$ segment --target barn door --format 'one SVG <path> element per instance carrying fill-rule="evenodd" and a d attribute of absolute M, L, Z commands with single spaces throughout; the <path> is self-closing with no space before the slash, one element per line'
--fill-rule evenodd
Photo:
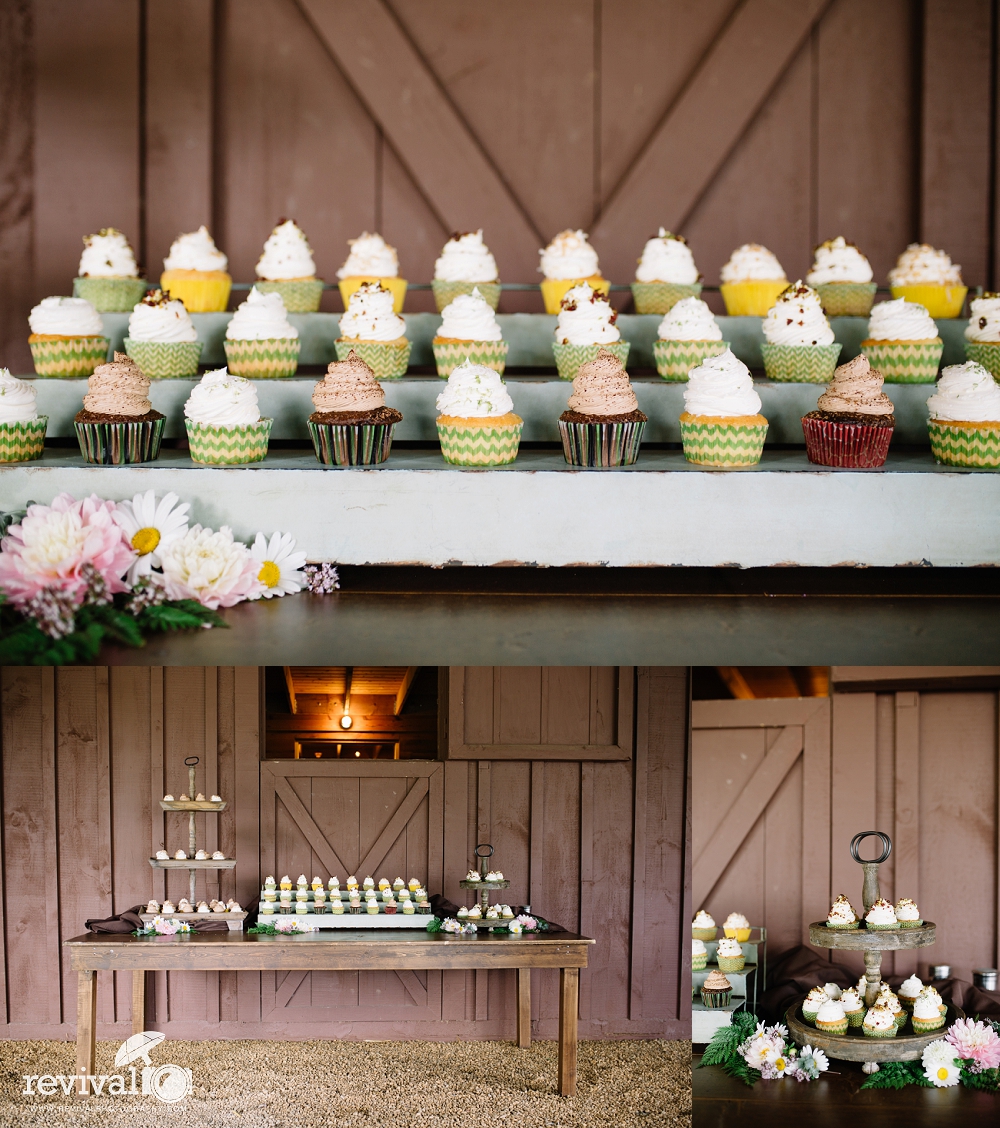
<path fill-rule="evenodd" d="M 443 858 L 442 764 L 430 762 L 315 762 L 267 761 L 261 764 L 261 873 L 274 875 L 338 877 L 343 885 L 349 875 L 410 879 L 411 875 L 425 881 L 430 894 L 441 891 Z M 264 1021 L 418 1020 L 440 1018 L 441 983 L 439 972 L 294 972 L 265 973 L 262 977 L 262 1017 Z"/>
<path fill-rule="evenodd" d="M 808 941 L 808 923 L 825 918 L 830 902 L 830 702 L 827 697 L 693 702 L 692 710 L 693 893 L 695 909 L 704 907 L 720 924 L 731 911 L 743 912 L 756 925 L 766 919 L 770 950 L 779 951 Z"/>

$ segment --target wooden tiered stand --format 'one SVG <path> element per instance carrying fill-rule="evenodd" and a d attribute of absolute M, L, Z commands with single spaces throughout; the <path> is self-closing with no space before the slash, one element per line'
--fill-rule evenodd
<path fill-rule="evenodd" d="M 799 1045 L 809 1044 L 822 1049 L 830 1058 L 863 1062 L 865 1073 L 877 1072 L 879 1062 L 918 1060 L 927 1045 L 942 1037 L 949 1023 L 966 1016 L 960 1009 L 949 1005 L 943 1026 L 929 1033 L 897 1033 L 895 1037 L 882 1039 L 865 1036 L 858 1027 L 849 1027 L 847 1035 L 832 1035 L 819 1030 L 803 1019 L 801 998 L 788 1008 L 785 1018 L 791 1035 Z M 866 986 L 865 1005 L 870 1008 L 875 1003 L 881 978 L 882 952 L 921 948 L 936 943 L 936 925 L 926 921 L 917 927 L 882 930 L 868 930 L 862 926 L 848 929 L 830 929 L 824 921 L 810 924 L 810 942 L 816 946 L 841 950 L 864 952 Z M 865 916 L 880 894 L 878 866 L 890 856 L 892 846 L 890 838 L 881 832 L 860 832 L 851 842 L 851 856 L 862 866 L 864 874 L 863 899 Z M 870 836 L 879 837 L 884 850 L 879 858 L 867 861 L 860 858 L 858 848 L 861 840 Z"/>
<path fill-rule="evenodd" d="M 479 894 L 478 898 L 481 911 L 484 919 L 489 905 L 489 894 L 491 890 L 507 889 L 510 884 L 509 880 L 493 881 L 486 881 L 486 875 L 489 871 L 489 862 L 494 853 L 494 847 L 489 844 L 478 844 L 475 853 L 479 861 L 481 880 L 474 882 L 464 878 L 459 884 L 464 888 L 477 890 Z"/>

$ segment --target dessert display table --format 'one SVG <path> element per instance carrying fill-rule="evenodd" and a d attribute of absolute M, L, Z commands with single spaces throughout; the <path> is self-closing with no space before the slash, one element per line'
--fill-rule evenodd
<path fill-rule="evenodd" d="M 562 1096 L 573 1096 L 576 1090 L 579 971 L 588 965 L 588 950 L 595 940 L 573 934 L 512 936 L 484 931 L 462 936 L 446 933 L 362 933 L 347 931 L 281 936 L 235 932 L 193 933 L 151 937 L 84 935 L 65 941 L 72 969 L 78 973 L 77 1050 L 78 1095 L 88 1096 L 87 1076 L 95 1073 L 98 970 L 133 971 L 132 1009 L 134 1034 L 145 1029 L 145 971 L 390 970 L 517 969 L 517 1045 L 530 1045 L 530 970 L 537 967 L 560 970 L 560 996 L 558 1090 Z"/>

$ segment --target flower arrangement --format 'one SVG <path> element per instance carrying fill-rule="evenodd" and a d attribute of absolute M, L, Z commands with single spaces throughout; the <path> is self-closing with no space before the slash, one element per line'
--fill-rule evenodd
<path fill-rule="evenodd" d="M 814 1080 L 829 1069 L 829 1062 L 824 1052 L 806 1045 L 799 1049 L 787 1042 L 788 1030 L 782 1023 L 767 1027 L 745 1011 L 736 1011 L 732 1017 L 732 1024 L 718 1030 L 707 1047 L 700 1066 L 718 1065 L 729 1075 L 740 1079 L 752 1086 L 758 1079 L 771 1080 L 786 1077 L 803 1083 Z"/>
<path fill-rule="evenodd" d="M 428 921 L 426 930 L 431 933 L 442 931 L 459 935 L 475 935 L 478 931 L 478 926 L 473 922 L 463 922 L 451 917 L 441 918 L 435 916 Z"/>
<path fill-rule="evenodd" d="M 965 1087 L 992 1092 L 1000 1092 L 1000 1020 L 980 1020 L 967 1018 L 955 1021 L 943 1038 L 933 1041 L 925 1048 L 919 1061 L 885 1063 L 863 1084 L 861 1088 L 902 1088 L 912 1084 L 924 1087 L 948 1088 L 961 1084 Z"/>
<path fill-rule="evenodd" d="M 522 914 L 512 919 L 506 920 L 487 918 L 478 922 L 462 921 L 449 917 L 432 917 L 427 926 L 428 933 L 442 931 L 458 934 L 474 934 L 483 926 L 491 932 L 507 933 L 515 937 L 524 933 L 547 931 L 550 923 L 542 918 Z"/>
<path fill-rule="evenodd" d="M 247 929 L 248 933 L 267 935 L 280 935 L 309 933 L 317 930 L 317 926 L 308 921 L 303 921 L 291 916 L 282 916 L 271 922 L 259 923 Z"/>
<path fill-rule="evenodd" d="M 157 915 L 143 928 L 132 933 L 136 936 L 171 935 L 187 933 L 191 931 L 190 925 L 186 922 Z"/>

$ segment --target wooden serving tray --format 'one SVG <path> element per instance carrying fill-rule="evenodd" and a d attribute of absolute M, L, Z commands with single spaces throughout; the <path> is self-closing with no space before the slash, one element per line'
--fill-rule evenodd
<path fill-rule="evenodd" d="M 903 1032 L 889 1038 L 873 1038 L 863 1034 L 860 1027 L 850 1027 L 846 1035 L 834 1035 L 823 1032 L 805 1021 L 801 1013 L 802 999 L 790 1005 L 786 1013 L 785 1020 L 792 1038 L 801 1045 L 808 1044 L 821 1049 L 830 1057 L 842 1060 L 868 1062 L 911 1061 L 919 1059 L 927 1045 L 943 1037 L 951 1023 L 966 1016 L 958 1007 L 948 1006 L 943 1025 L 928 1033 L 914 1033 L 909 1025 L 903 1028 Z"/>
<path fill-rule="evenodd" d="M 235 859 L 224 859 L 220 860 L 210 859 L 190 859 L 180 860 L 171 858 L 165 860 L 150 858 L 150 864 L 153 868 L 172 869 L 232 869 L 237 864 Z"/>
<path fill-rule="evenodd" d="M 185 913 L 173 912 L 162 919 L 175 919 L 190 923 L 203 920 L 222 920 L 227 923 L 230 931 L 242 931 L 244 921 L 249 914 L 245 911 L 217 913 L 214 912 L 202 913 L 197 912 Z M 157 916 L 164 915 L 145 912 L 139 914 L 144 923 L 148 924 Z"/>
<path fill-rule="evenodd" d="M 221 811 L 226 809 L 227 805 L 226 801 L 213 802 L 208 800 L 199 801 L 195 800 L 179 801 L 175 800 L 171 801 L 159 800 L 160 808 L 166 811 L 183 811 L 187 812 L 208 811 Z"/>

